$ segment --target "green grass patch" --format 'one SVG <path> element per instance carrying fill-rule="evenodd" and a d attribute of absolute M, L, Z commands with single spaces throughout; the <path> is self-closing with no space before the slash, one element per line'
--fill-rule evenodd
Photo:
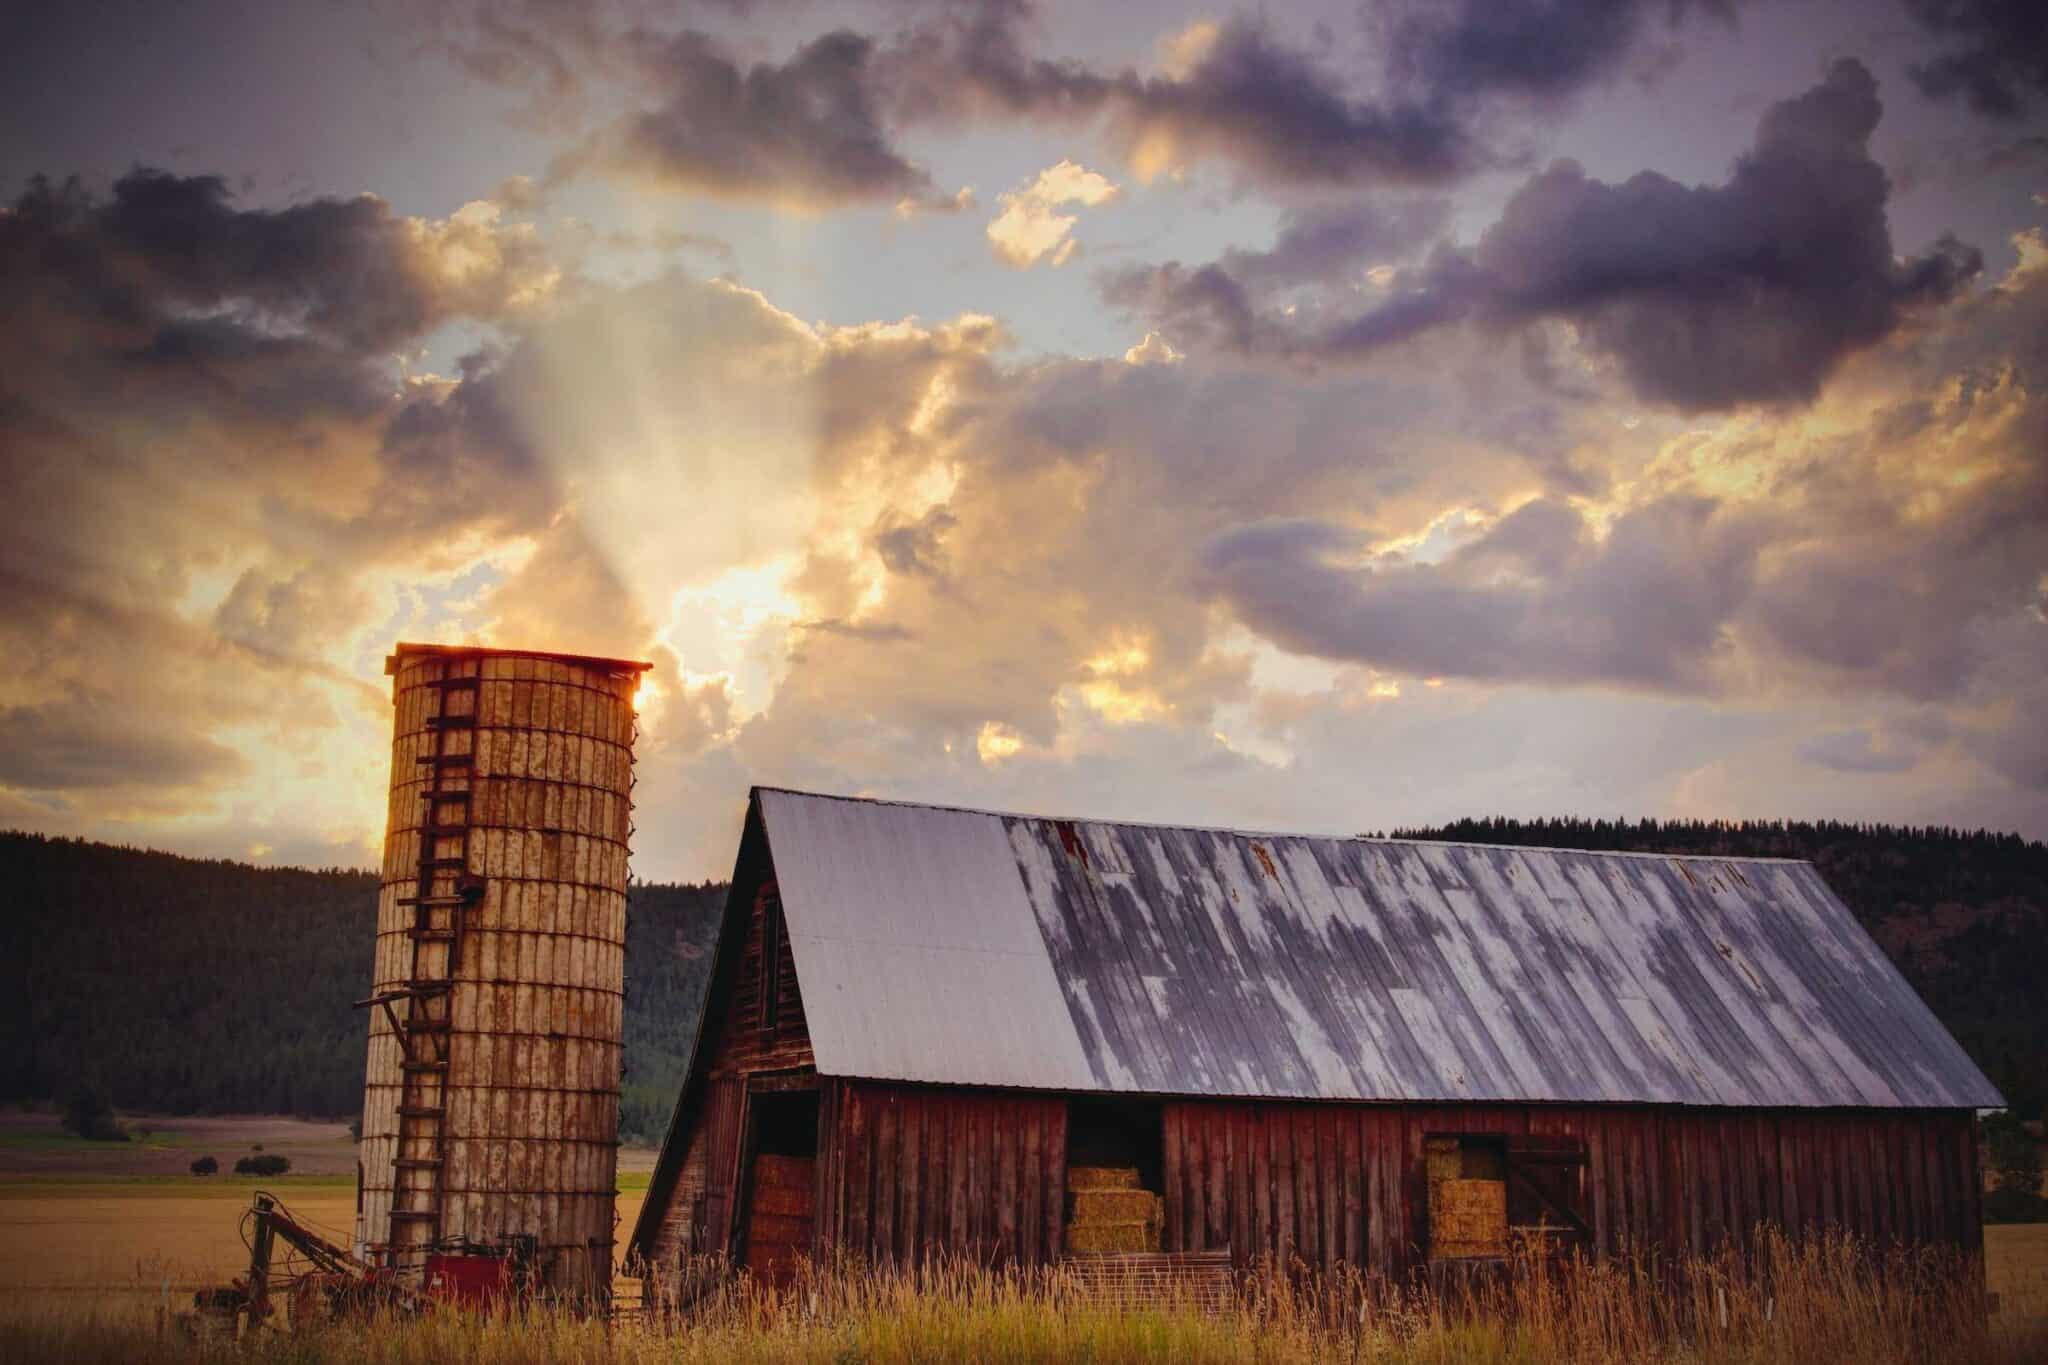
<path fill-rule="evenodd" d="M 59 1129 L 18 1127 L 0 1127 L 0 1151 L 23 1151 L 79 1153 L 115 1153 L 149 1147 L 166 1147 L 170 1144 L 164 1140 L 165 1135 L 155 1134 L 145 1141 L 132 1133 L 126 1141 L 106 1141 L 85 1139 Z"/>
<path fill-rule="evenodd" d="M 150 1197 L 209 1197 L 217 1195 L 246 1201 L 252 1191 L 271 1188 L 281 1193 L 294 1189 L 329 1188 L 353 1188 L 356 1178 L 351 1174 L 286 1175 L 272 1177 L 165 1175 L 112 1176 L 102 1174 L 42 1175 L 23 1178 L 0 1177 L 0 1199 L 67 1197 L 94 1198 L 115 1196 Z"/>

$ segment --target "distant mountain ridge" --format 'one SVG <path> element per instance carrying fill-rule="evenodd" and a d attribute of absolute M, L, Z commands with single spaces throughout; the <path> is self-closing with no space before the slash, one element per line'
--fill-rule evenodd
<path fill-rule="evenodd" d="M 61 1098 L 80 1077 L 100 1083 L 124 1110 L 352 1115 L 359 1107 L 366 1024 L 350 1003 L 367 992 L 377 884 L 371 872 L 262 867 L 18 833 L 0 833 L 0 1090 L 0 1100 Z M 1656 852 L 1809 858 L 2021 1114 L 2038 1117 L 2048 1096 L 2048 846 L 2009 835 L 1819 822 L 1488 821 L 1394 831 L 1395 837 Z M 635 884 L 629 895 L 622 1130 L 629 1139 L 658 1139 L 682 1076 L 698 1001 L 706 986 L 723 885 Z"/>

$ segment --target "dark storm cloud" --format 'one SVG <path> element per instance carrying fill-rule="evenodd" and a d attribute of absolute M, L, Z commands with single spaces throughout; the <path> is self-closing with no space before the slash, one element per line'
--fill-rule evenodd
<path fill-rule="evenodd" d="M 1744 494 L 1661 493 L 1619 508 L 1602 530 L 1557 496 L 1528 502 L 1431 563 L 1368 549 L 1373 537 L 1319 514 L 1222 527 L 1201 540 L 1202 586 L 1250 629 L 1291 650 L 1396 671 L 1482 679 L 1621 684 L 1658 690 L 1734 694 L 1766 684 L 1828 695 L 1883 695 L 1916 703 L 1911 725 L 1888 723 L 1882 743 L 1846 729 L 1814 744 L 1805 760 L 1838 771 L 1905 771 L 1921 754 L 1960 746 L 2021 786 L 2048 784 L 2037 720 L 2048 656 L 2041 606 L 2048 568 L 2048 404 L 2048 269 L 2031 262 L 1942 312 L 1927 328 L 1857 358 L 1814 413 L 1759 414 L 1753 432 L 1696 451 L 1706 486 L 1744 485 Z"/>
<path fill-rule="evenodd" d="M 892 573 L 935 576 L 944 572 L 944 535 L 958 523 L 942 504 L 913 520 L 904 520 L 892 513 L 885 515 L 876 525 L 873 541 L 877 555 Z"/>
<path fill-rule="evenodd" d="M 1919 760 L 1919 752 L 1903 747 L 1882 747 L 1868 729 L 1831 732 L 1815 736 L 1800 747 L 1800 757 L 1823 768 L 1846 773 L 1890 773 L 1911 770 Z"/>
<path fill-rule="evenodd" d="M 255 342 L 287 334 L 354 351 L 379 350 L 419 334 L 460 304 L 407 222 L 376 198 L 320 199 L 277 210 L 238 208 L 221 176 L 184 177 L 142 168 L 120 178 L 104 200 L 74 184 L 35 179 L 0 221 L 0 281 L 13 301 L 131 329 L 137 345 L 154 345 L 165 359 L 242 352 Z"/>
<path fill-rule="evenodd" d="M 745 66 L 717 40 L 693 29 L 661 38 L 652 17 L 628 11 L 607 21 L 581 9 L 531 7 L 466 23 L 450 42 L 471 72 L 556 97 L 583 96 L 581 72 L 602 73 L 648 92 L 655 102 L 618 120 L 557 166 L 558 177 L 599 169 L 699 192 L 817 208 L 930 196 L 927 175 L 896 144 L 903 129 L 1025 119 L 1101 127 L 1134 167 L 1147 174 L 1215 160 L 1248 182 L 1290 185 L 1439 185 L 1503 161 L 1478 130 L 1499 101 L 1562 99 L 1613 74 L 1636 47 L 1653 7 L 1643 0 L 1565 6 L 1547 0 L 1394 7 L 1366 15 L 1373 58 L 1353 71 L 1325 57 L 1335 37 L 1320 31 L 1313 46 L 1289 39 L 1264 19 L 1240 15 L 1182 32 L 1170 69 L 1149 74 L 1045 55 L 1037 49 L 1037 11 L 1028 0 L 984 0 L 915 13 L 887 38 L 843 29 L 814 39 L 785 62 Z M 1670 8 L 1673 24 L 1689 6 Z"/>
<path fill-rule="evenodd" d="M 1976 112 L 1999 119 L 2016 120 L 2025 116 L 2036 100 L 2048 95 L 2048 9 L 2036 0 L 1905 0 L 1908 13 L 1945 49 L 1937 56 L 1909 67 L 1909 74 L 1920 90 L 1931 98 L 1963 97 Z"/>
<path fill-rule="evenodd" d="M 1113 105 L 1113 128 L 1129 150 L 1140 153 L 1152 139 L 1192 159 L 1218 157 L 1251 179 L 1294 184 L 1440 183 L 1485 165 L 1489 158 L 1448 105 L 1431 99 L 1382 103 L 1349 97 L 1339 76 L 1308 52 L 1283 45 L 1262 24 L 1238 18 L 1226 24 L 1208 49 L 1184 75 L 1122 81 Z"/>
<path fill-rule="evenodd" d="M 165 727 L 154 717 L 110 700 L 76 696 L 41 705 L 0 708 L 0 783 L 39 792 L 133 786 L 176 786 L 232 774 L 243 767 L 239 754 L 209 739 Z"/>
<path fill-rule="evenodd" d="M 1490 160 L 1450 102 L 1429 95 L 1386 101 L 1354 96 L 1343 71 L 1279 37 L 1263 20 L 1232 17 L 1193 50 L 1184 69 L 1146 76 L 1130 69 L 1107 72 L 1077 61 L 1048 59 L 1031 53 L 1025 34 L 1036 12 L 1025 0 L 996 0 L 960 9 L 905 36 L 884 62 L 893 108 L 905 123 L 929 123 L 972 116 L 1084 121 L 1106 119 L 1112 138 L 1144 169 L 1147 157 L 1178 162 L 1219 159 L 1250 180 L 1282 184 L 1437 183 L 1459 177 Z"/>
<path fill-rule="evenodd" d="M 76 562 L 115 567 L 146 547 L 125 545 L 93 516 L 94 490 L 72 484 L 82 465 L 145 485 L 169 479 L 164 508 L 204 496 L 216 479 L 251 498 L 275 497 L 264 513 L 298 539 L 302 552 L 378 554 L 417 535 L 453 534 L 460 524 L 533 525 L 545 520 L 553 497 L 544 473 L 509 422 L 490 422 L 491 387 L 474 371 L 442 401 L 438 388 L 400 396 L 393 353 L 455 317 L 503 318 L 514 296 L 546 272 L 533 237 L 495 233 L 488 221 L 405 219 L 376 198 L 322 199 L 278 210 L 237 207 L 220 178 L 136 170 L 99 198 L 74 185 L 35 181 L 0 221 L 0 298 L 12 323 L 0 340 L 0 433 L 8 437 L 10 474 L 52 492 L 35 525 L 0 549 L 1 566 L 52 534 Z M 338 477 L 369 480 L 372 502 L 321 496 Z M 342 477 L 334 465 L 361 450 L 374 456 Z M 261 614 L 236 617 L 240 638 Z"/>
<path fill-rule="evenodd" d="M 1211 264 L 1124 267 L 1104 272 L 1099 280 L 1108 303 L 1144 317 L 1191 344 L 1218 345 L 1241 352 L 1286 346 L 1289 333 L 1300 331 L 1304 321 L 1290 313 L 1284 322 L 1270 311 L 1276 296 L 1300 286 L 1357 284 L 1367 268 L 1403 257 L 1443 228 L 1449 214 L 1449 200 L 1424 196 L 1386 205 L 1369 200 L 1306 206 L 1284 212 L 1274 246 L 1262 251 L 1232 248 Z M 1314 310 L 1321 300 L 1312 292 L 1296 302 Z"/>
<path fill-rule="evenodd" d="M 1176 264 L 1123 272 L 1105 282 L 1110 301 L 1152 319 L 1174 342 L 1187 339 L 1310 361 L 1355 359 L 1445 325 L 1468 321 L 1506 327 L 1552 317 L 1576 324 L 1586 344 L 1612 358 L 1638 395 L 1689 410 L 1810 399 L 1843 356 L 1883 339 L 1918 305 L 1947 301 L 1981 270 L 1981 253 L 1947 237 L 1926 254 L 1901 262 L 1894 257 L 1886 215 L 1888 180 L 1867 149 L 1881 111 L 1874 80 L 1860 63 L 1844 60 L 1818 86 L 1765 112 L 1754 143 L 1723 186 L 1689 187 L 1649 171 L 1618 185 L 1590 179 L 1576 163 L 1560 162 L 1525 182 L 1473 248 L 1439 245 L 1425 263 L 1394 276 L 1383 304 L 1315 331 L 1257 310 L 1229 261 L 1193 269 Z"/>
<path fill-rule="evenodd" d="M 1750 589 L 1763 536 L 1757 522 L 1697 497 L 1672 497 L 1626 513 L 1599 539 L 1567 505 L 1545 501 L 1528 504 L 1439 565 L 1388 558 L 1359 569 L 1344 561 L 1360 549 L 1357 534 L 1318 520 L 1271 522 L 1238 529 L 1212 540 L 1203 557 L 1209 586 L 1240 618 L 1283 647 L 1322 657 L 1363 661 L 1384 669 L 1422 675 L 1563 682 L 1607 681 L 1676 689 L 1705 688 L 1726 621 Z"/>
<path fill-rule="evenodd" d="M 1402 255 L 1441 232 L 1448 219 L 1451 205 L 1447 198 L 1427 197 L 1388 203 L 1365 201 L 1304 206 L 1284 212 L 1273 248 L 1263 251 L 1227 250 L 1219 263 L 1231 277 L 1254 289 L 1322 282 Z"/>
<path fill-rule="evenodd" d="M 10 659 L 13 706 L 0 723 L 1 782 L 43 788 L 176 789 L 233 776 L 232 754 L 208 736 L 226 714 L 292 734 L 323 723 L 311 702 L 289 703 L 279 678 L 354 685 L 323 658 L 381 604 L 361 584 L 364 573 L 487 526 L 543 524 L 554 505 L 544 476 L 513 446 L 468 439 L 459 454 L 433 438 L 436 416 L 478 406 L 467 385 L 403 386 L 394 354 L 455 317 L 498 320 L 515 314 L 514 300 L 551 275 L 530 232 L 498 229 L 489 210 L 435 222 L 401 217 L 376 198 L 318 199 L 280 209 L 239 207 L 220 178 L 137 170 L 97 196 L 75 183 L 32 182 L 0 218 L 0 463 L 10 492 L 0 516 L 0 650 Z"/>
<path fill-rule="evenodd" d="M 1251 180 L 1295 184 L 1441 184 L 1499 160 L 1475 130 L 1490 104 L 1506 98 L 1563 99 L 1613 74 L 1634 50 L 1652 12 L 1664 8 L 1673 25 L 1693 6 L 1636 0 L 1469 0 L 1457 5 L 1374 4 L 1361 8 L 1378 64 L 1370 70 L 1347 72 L 1279 36 L 1263 19 L 1227 18 L 1184 69 L 1148 76 L 1036 56 L 1026 39 L 1036 13 L 1028 0 L 987 0 L 921 28 L 892 51 L 887 67 L 898 113 L 909 122 L 978 113 L 1072 119 L 1107 114 L 1112 135 L 1135 155 L 1166 146 L 1192 159 L 1219 158 Z M 1353 76 L 1377 92 L 1359 95 Z M 1330 47 L 1331 35 L 1322 33 L 1316 48 Z"/>
<path fill-rule="evenodd" d="M 1690 8 L 1709 9 L 1732 19 L 1734 0 L 1690 6 L 1680 0 L 1460 0 L 1456 3 L 1427 0 L 1412 4 L 1389 3 L 1367 10 L 1384 32 L 1389 73 L 1401 84 L 1434 92 L 1437 97 L 1512 95 L 1549 99 L 1569 96 L 1611 74 L 1634 51 L 1650 12 L 1663 8 L 1674 27 Z"/>
<path fill-rule="evenodd" d="M 662 104 L 619 121 L 557 167 L 557 177 L 594 165 L 673 188 L 729 198 L 760 199 L 808 208 L 826 208 L 873 200 L 893 201 L 925 195 L 930 177 L 896 150 L 881 121 L 870 70 L 876 46 L 871 38 L 842 29 L 810 41 L 784 63 L 743 66 L 711 36 L 693 30 L 677 34 L 647 66 L 665 93 Z"/>

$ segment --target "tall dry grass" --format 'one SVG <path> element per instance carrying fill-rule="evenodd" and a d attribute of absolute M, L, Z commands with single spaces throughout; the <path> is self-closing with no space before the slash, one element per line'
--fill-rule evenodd
<path fill-rule="evenodd" d="M 490 1318 L 444 1310 L 418 1319 L 328 1324 L 296 1334 L 265 1330 L 233 1346 L 194 1347 L 129 1309 L 17 1315 L 0 1324 L 0 1361 L 171 1362 L 225 1354 L 248 1361 L 336 1365 L 358 1362 L 591 1362 L 605 1365 L 979 1361 L 1196 1362 L 1382 1362 L 1392 1365 L 1684 1362 L 1718 1365 L 1807 1365 L 1811 1362 L 2019 1365 L 2048 1361 L 2048 1296 L 2033 1291 L 1987 1315 L 1977 1264 L 1938 1251 L 1875 1253 L 1844 1238 L 1797 1245 L 1766 1235 L 1753 1255 L 1669 1264 L 1634 1260 L 1543 1269 L 1527 1261 L 1505 1279 L 1464 1289 L 1399 1286 L 1363 1277 L 1301 1278 L 1271 1272 L 1251 1276 L 1233 1306 L 1210 1314 L 1185 1303 L 1129 1312 L 1102 1306 L 1067 1272 L 994 1270 L 953 1262 L 911 1274 L 836 1263 L 808 1269 L 783 1289 L 736 1280 L 713 1290 L 685 1313 L 606 1323 L 550 1310 Z"/>

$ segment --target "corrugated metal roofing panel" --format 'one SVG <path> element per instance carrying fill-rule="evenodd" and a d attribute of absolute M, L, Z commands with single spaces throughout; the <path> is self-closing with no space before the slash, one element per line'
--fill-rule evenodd
<path fill-rule="evenodd" d="M 1281 835 L 1055 820 L 763 790 L 759 792 L 821 1072 L 886 1079 L 1170 1094 L 1395 1101 L 1504 1100 L 1751 1106 L 1984 1107 L 2001 1099 L 1809 864 Z"/>
<path fill-rule="evenodd" d="M 817 1066 L 825 1074 L 951 1083 L 1088 1090 L 1099 1085 L 1076 1041 L 1066 1002 L 1039 934 L 1000 820 L 980 813 L 864 803 L 762 789 L 759 795 Z"/>

